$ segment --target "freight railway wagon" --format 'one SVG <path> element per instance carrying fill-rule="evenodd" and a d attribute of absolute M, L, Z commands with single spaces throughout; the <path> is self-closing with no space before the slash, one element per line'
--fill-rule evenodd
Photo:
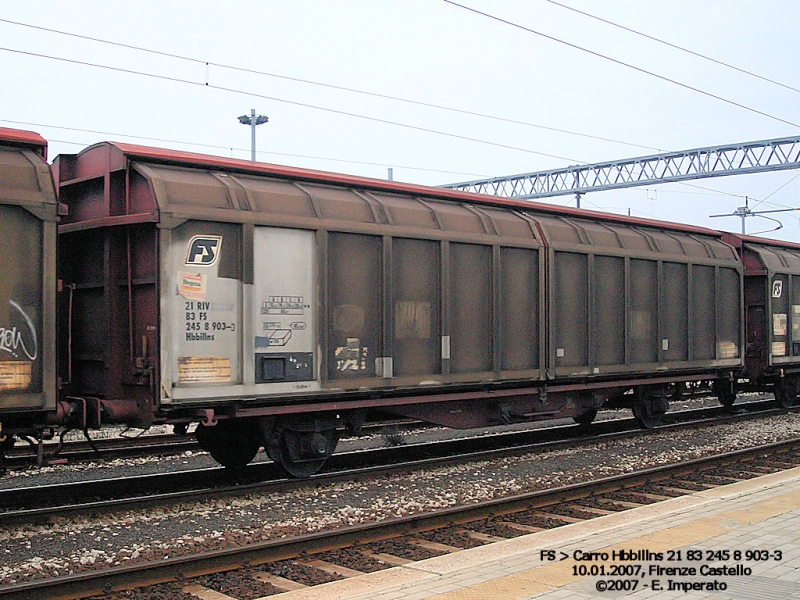
<path fill-rule="evenodd" d="M 773 391 L 780 406 L 789 407 L 796 403 L 800 384 L 800 245 L 725 233 L 722 238 L 737 249 L 744 267 L 745 351 L 745 367 L 736 380 L 724 384 L 719 380 L 717 392 L 722 404 L 732 405 L 737 391 Z"/>
<path fill-rule="evenodd" d="M 0 226 L 6 249 L 0 289 L 0 441 L 23 435 L 38 441 L 71 428 L 91 429 L 115 423 L 141 427 L 171 422 L 178 431 L 197 421 L 197 439 L 221 464 L 240 468 L 262 447 L 291 474 L 305 476 L 317 471 L 331 454 L 342 429 L 357 430 L 372 409 L 458 428 L 562 417 L 588 424 L 602 407 L 630 407 L 643 426 L 656 426 L 672 398 L 691 382 L 712 381 L 722 404 L 731 405 L 740 389 L 771 390 L 785 407 L 795 402 L 800 372 L 800 245 L 737 236 L 698 228 L 484 197 L 451 191 L 105 142 L 56 160 L 51 169 L 59 196 L 57 203 L 45 160 L 46 141 L 34 133 L 0 129 Z M 55 267 L 57 214 L 61 214 L 58 238 L 58 280 Z"/>
<path fill-rule="evenodd" d="M 0 242 L 3 254 L 0 263 L 0 458 L 3 447 L 13 444 L 14 429 L 33 430 L 44 425 L 47 417 L 57 421 L 55 331 L 57 202 L 49 167 L 46 161 L 47 142 L 36 133 L 0 128 Z"/>
<path fill-rule="evenodd" d="M 79 399 L 86 427 L 117 421 L 144 427 L 155 421 L 198 422 L 197 439 L 221 464 L 245 465 L 262 446 L 292 475 L 316 472 L 334 449 L 341 428 L 357 429 L 371 408 L 458 428 L 567 416 L 589 423 L 601 406 L 628 406 L 645 426 L 657 424 L 675 387 L 697 380 L 716 380 L 721 390 L 743 369 L 742 265 L 735 250 L 714 231 L 486 198 L 462 193 L 106 142 L 71 156 L 59 156 L 52 167 L 62 203 L 69 211 L 60 224 L 61 368 L 64 396 Z"/>

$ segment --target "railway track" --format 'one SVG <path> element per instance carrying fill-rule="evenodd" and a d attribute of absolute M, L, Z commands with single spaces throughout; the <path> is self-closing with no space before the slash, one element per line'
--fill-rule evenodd
<path fill-rule="evenodd" d="M 151 456 L 169 456 L 183 453 L 187 451 L 196 452 L 202 451 L 193 434 L 179 435 L 172 433 L 149 434 L 127 437 L 122 436 L 89 440 L 76 440 L 65 442 L 59 447 L 58 442 L 49 442 L 43 445 L 43 456 L 39 456 L 38 448 L 32 442 L 30 445 L 18 444 L 5 455 L 5 466 L 9 469 L 20 469 L 36 465 L 51 465 L 72 464 L 97 460 L 108 460 L 118 458 L 131 458 Z M 411 428 L 421 426 L 421 422 L 405 419 L 364 425 L 362 429 L 365 434 L 376 434 L 387 429 L 399 434 Z"/>
<path fill-rule="evenodd" d="M 12 487 L 0 489 L 0 524 L 46 521 L 55 517 L 93 512 L 161 505 L 167 503 L 239 495 L 255 492 L 277 492 L 305 485 L 306 480 L 287 479 L 273 462 L 253 463 L 242 471 L 233 473 L 221 467 L 184 470 L 137 476 L 85 480 L 41 486 Z M 733 422 L 781 413 L 786 409 L 776 409 L 768 402 L 746 403 L 737 414 L 726 414 L 721 407 L 697 409 L 668 413 L 672 423 L 654 430 L 640 430 L 634 419 L 620 419 L 595 423 L 590 428 L 571 426 L 511 432 L 486 436 L 453 439 L 340 453 L 333 456 L 324 472 L 309 479 L 319 484 L 358 478 L 368 478 L 388 473 L 424 467 L 494 458 L 506 455 L 550 451 L 634 436 L 647 436 L 649 431 L 677 430 L 723 422 Z"/>
<path fill-rule="evenodd" d="M 95 439 L 81 439 L 66 441 L 60 444 L 55 441 L 46 442 L 43 446 L 41 454 L 33 440 L 26 444 L 20 443 L 6 452 L 4 465 L 8 469 L 21 469 L 33 466 L 73 464 L 90 461 L 155 456 L 170 456 L 189 452 L 202 451 L 193 434 L 179 435 L 171 433 L 162 434 L 142 434 L 135 436 L 123 436 Z M 418 421 L 407 419 L 396 419 L 365 424 L 362 428 L 363 435 L 377 435 L 384 434 L 388 437 L 402 437 L 405 432 L 420 427 L 430 427 Z M 766 400 L 760 400 L 740 402 L 735 405 L 738 410 L 753 410 Z M 711 397 L 711 392 L 687 397 L 684 401 L 693 402 Z M 721 412 L 717 406 L 705 407 L 711 415 Z M 679 411 L 666 414 L 665 422 L 669 422 Z M 540 422 L 531 424 L 534 429 L 540 426 Z"/>
<path fill-rule="evenodd" d="M 220 581 L 227 580 L 227 591 L 238 586 L 257 595 L 264 595 L 347 577 L 495 541 L 580 521 L 800 465 L 800 438 L 788 441 L 566 486 L 400 518 L 243 546 L 59 577 L 12 586 L 0 586 L 0 597 L 29 598 L 80 598 L 146 586 L 157 586 L 144 594 L 159 598 L 172 593 L 201 595 L 209 584 L 220 585 Z"/>

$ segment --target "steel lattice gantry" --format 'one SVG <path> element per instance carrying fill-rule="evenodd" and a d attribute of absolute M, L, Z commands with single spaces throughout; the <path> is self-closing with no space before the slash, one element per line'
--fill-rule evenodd
<path fill-rule="evenodd" d="M 442 186 L 446 188 L 511 198 L 532 199 L 607 190 L 658 183 L 664 183 L 730 175 L 749 174 L 769 171 L 797 169 L 800 165 L 800 136 L 782 138 L 672 152 L 635 158 L 517 175 L 492 178 Z"/>

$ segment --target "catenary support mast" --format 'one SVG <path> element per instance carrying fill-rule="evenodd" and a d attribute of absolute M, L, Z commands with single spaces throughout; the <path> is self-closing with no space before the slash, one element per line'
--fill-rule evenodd
<path fill-rule="evenodd" d="M 782 138 L 664 153 L 636 158 L 584 165 L 518 175 L 491 178 L 441 186 L 449 189 L 520 199 L 532 199 L 575 194 L 578 198 L 584 193 L 661 183 L 676 182 L 696 179 L 800 168 L 800 136 Z"/>

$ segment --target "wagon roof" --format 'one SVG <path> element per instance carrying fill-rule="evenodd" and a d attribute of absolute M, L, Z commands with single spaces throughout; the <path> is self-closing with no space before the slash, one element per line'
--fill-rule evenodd
<path fill-rule="evenodd" d="M 46 157 L 47 142 L 42 136 L 35 132 L 24 130 L 0 127 L 0 143 L 22 146 L 27 146 L 32 147 L 41 153 L 43 157 Z"/>
<path fill-rule="evenodd" d="M 716 237 L 721 237 L 721 232 L 703 227 L 657 220 L 632 217 L 582 209 L 555 206 L 542 203 L 502 198 L 435 187 L 329 172 L 180 151 L 114 142 L 104 142 L 114 147 L 131 160 L 209 169 L 216 169 L 274 177 L 291 180 L 346 186 L 462 202 L 507 208 L 529 210 L 569 217 L 597 219 L 659 229 L 666 229 Z M 91 150 L 91 146 L 80 153 Z"/>
<path fill-rule="evenodd" d="M 724 241 L 735 247 L 740 247 L 744 244 L 764 245 L 789 249 L 800 250 L 800 243 L 791 242 L 783 240 L 778 240 L 746 235 L 729 233 L 724 233 Z"/>

